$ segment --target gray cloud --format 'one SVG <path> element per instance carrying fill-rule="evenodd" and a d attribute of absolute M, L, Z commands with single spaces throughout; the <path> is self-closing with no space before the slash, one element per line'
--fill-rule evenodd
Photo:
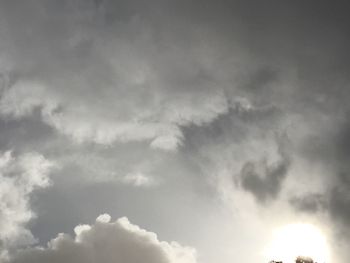
<path fill-rule="evenodd" d="M 350 189 L 349 168 L 348 162 L 349 160 L 347 152 L 348 150 L 348 123 L 347 118 L 344 114 L 349 110 L 343 108 L 340 114 L 336 113 L 327 113 L 334 114 L 327 122 L 322 124 L 322 129 L 306 137 L 303 142 L 301 155 L 313 165 L 321 163 L 328 171 L 326 176 L 319 176 L 321 180 L 324 180 L 327 186 L 324 191 L 317 194 L 311 194 L 301 198 L 297 196 L 291 200 L 294 207 L 301 211 L 315 212 L 322 211 L 327 211 L 329 215 L 340 228 L 347 227 L 349 223 L 350 212 L 347 208 L 349 202 L 348 193 Z M 341 235 L 348 235 L 348 232 L 341 232 Z"/>
<path fill-rule="evenodd" d="M 325 196 L 321 194 L 313 193 L 307 194 L 309 195 L 296 197 L 291 198 L 289 202 L 290 202 L 293 207 L 300 211 L 310 213 L 314 213 L 327 209 L 328 205 L 325 201 Z"/>
<path fill-rule="evenodd" d="M 253 162 L 249 161 L 245 163 L 242 167 L 240 175 L 240 183 L 243 188 L 244 189 L 250 192 L 255 196 L 257 201 L 261 202 L 265 202 L 273 198 L 276 198 L 281 189 L 283 181 L 287 175 L 291 160 L 288 151 L 286 148 L 287 141 L 283 141 L 280 143 L 278 143 L 278 148 L 279 160 L 270 163 L 265 159 L 263 159 L 258 162 Z M 287 138 L 282 138 L 285 140 Z"/>
<path fill-rule="evenodd" d="M 28 14 L 23 17 L 28 31 L 34 31 L 28 34 L 18 27 L 17 22 L 12 20 L 19 10 L 10 4 L 5 8 L 4 20 L 12 25 L 10 32 L 1 32 L 13 48 L 8 54 L 7 72 L 18 72 L 18 78 L 12 82 L 8 81 L 3 83 L 0 110 L 3 116 L 18 118 L 30 115 L 35 109 L 39 109 L 44 122 L 79 142 L 94 142 L 102 144 L 110 144 L 116 141 L 150 141 L 151 147 L 173 150 L 180 144 L 183 137 L 179 126 L 193 123 L 200 124 L 209 122 L 227 111 L 227 104 L 223 92 L 207 74 L 203 59 L 179 43 L 173 43 L 173 36 L 151 27 L 150 22 L 136 15 L 103 27 L 97 22 L 106 15 L 103 11 L 96 10 L 89 2 L 80 1 L 76 4 L 62 3 L 64 10 L 51 10 L 51 5 L 42 5 L 38 8 L 39 3 L 28 4 Z M 51 16 L 60 14 L 65 16 L 65 21 L 56 22 Z M 62 28 L 61 33 L 57 34 L 51 31 L 55 28 Z M 195 47 L 204 54 L 206 47 Z M 156 38 L 156 34 L 160 34 L 161 39 Z M 194 43 L 201 39 L 193 39 Z M 21 42 L 27 42 L 24 47 Z M 108 53 L 114 53 L 113 58 Z M 165 51 L 163 45 L 168 46 Z"/>

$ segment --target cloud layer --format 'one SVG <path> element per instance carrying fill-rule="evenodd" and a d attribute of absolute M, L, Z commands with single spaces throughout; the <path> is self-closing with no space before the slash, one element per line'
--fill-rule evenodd
<path fill-rule="evenodd" d="M 125 216 L 170 239 L 201 246 L 201 251 L 207 254 L 204 262 L 229 262 L 243 260 L 257 262 L 250 252 L 265 243 L 264 236 L 278 224 L 287 224 L 291 221 L 304 220 L 323 225 L 336 240 L 350 240 L 350 172 L 349 161 L 350 113 L 349 14 L 349 4 L 345 1 L 310 1 L 189 0 L 75 0 L 14 0 L 0 2 L 0 150 L 14 149 L 12 156 L 9 152 L 1 155 L 0 197 L 4 204 L 0 209 L 0 230 L 1 246 L 7 248 L 33 241 L 30 230 L 42 245 L 59 231 L 67 232 L 80 222 L 90 222 L 101 209 L 117 218 Z M 62 257 L 55 252 L 65 253 L 73 247 L 77 249 L 66 254 L 80 260 L 89 253 L 83 245 L 92 243 L 90 239 L 77 240 L 87 235 L 93 239 L 101 227 L 124 229 L 128 224 L 122 220 L 115 223 L 98 223 L 88 227 L 74 238 L 59 236 L 48 248 L 30 249 L 25 252 L 34 257 Z M 38 188 L 47 188 L 51 163 L 58 163 L 63 169 L 51 175 L 52 188 L 35 192 Z M 30 208 L 30 196 L 37 193 L 35 207 L 39 220 L 31 221 L 34 215 Z M 150 242 L 163 253 L 163 243 L 145 238 Z M 339 256 L 345 263 L 348 257 L 346 247 Z M 213 238 L 220 246 L 212 247 Z"/>
<path fill-rule="evenodd" d="M 91 1 L 77 1 L 76 5 L 65 2 L 61 4 L 67 9 L 59 11 L 37 1 L 28 4 L 28 13 L 24 15 L 21 25 L 12 19 L 21 11 L 13 4 L 5 5 L 3 12 L 4 20 L 12 25 L 9 31 L 0 31 L 1 37 L 7 40 L 7 52 L 3 55 L 2 84 L 0 106 L 0 114 L 12 118 L 20 118 L 31 114 L 38 109 L 44 122 L 78 142 L 92 142 L 109 145 L 114 142 L 149 141 L 152 147 L 167 150 L 176 150 L 183 138 L 181 125 L 208 123 L 228 110 L 228 104 L 223 91 L 207 73 L 206 58 L 199 57 L 196 53 L 200 52 L 204 54 L 206 47 L 192 47 L 189 51 L 185 46 L 181 47 L 172 36 L 163 31 L 152 28 L 149 21 L 144 21 L 136 15 L 124 20 L 110 22 L 104 21 L 107 10 L 97 9 Z M 55 21 L 52 16 L 64 15 L 64 20 Z M 52 28 L 61 28 L 63 32 L 53 31 Z M 24 22 L 26 29 L 21 29 Z M 198 44 L 200 40 L 194 39 Z"/>

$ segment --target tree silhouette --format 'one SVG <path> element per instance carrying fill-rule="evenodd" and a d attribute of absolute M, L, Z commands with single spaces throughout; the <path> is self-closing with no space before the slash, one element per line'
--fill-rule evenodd
<path fill-rule="evenodd" d="M 303 256 L 298 256 L 295 261 L 295 263 L 316 263 L 318 262 L 314 262 L 312 258 Z M 268 263 L 284 263 L 281 261 L 277 261 L 273 260 Z"/>
<path fill-rule="evenodd" d="M 312 258 L 309 257 L 299 256 L 296 258 L 296 263 L 317 263 L 315 262 L 314 262 Z"/>

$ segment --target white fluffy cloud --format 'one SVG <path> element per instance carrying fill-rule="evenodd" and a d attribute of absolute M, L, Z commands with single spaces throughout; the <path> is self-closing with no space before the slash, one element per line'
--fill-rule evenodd
<path fill-rule="evenodd" d="M 185 247 L 175 242 L 171 242 L 159 241 L 156 234 L 140 228 L 136 225 L 131 224 L 126 217 L 121 218 L 114 222 L 110 222 L 110 215 L 104 214 L 98 217 L 94 225 L 80 225 L 75 228 L 75 237 L 73 238 L 66 234 L 60 234 L 54 239 L 50 241 L 47 248 L 31 248 L 20 251 L 9 261 L 12 263 L 40 263 L 55 262 L 78 263 L 111 263 L 113 262 L 120 263 L 197 263 L 195 249 L 189 247 Z"/>
<path fill-rule="evenodd" d="M 30 232 L 24 226 L 34 215 L 29 206 L 29 198 L 31 193 L 36 189 L 49 186 L 49 178 L 48 176 L 53 164 L 41 155 L 36 153 L 29 153 L 13 157 L 11 151 L 0 154 L 0 253 L 5 255 L 8 249 L 16 246 L 31 243 L 35 240 Z"/>

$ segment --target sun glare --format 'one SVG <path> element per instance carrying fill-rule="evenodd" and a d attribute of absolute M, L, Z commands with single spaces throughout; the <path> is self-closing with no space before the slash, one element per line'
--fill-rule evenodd
<path fill-rule="evenodd" d="M 329 254 L 326 238 L 322 233 L 316 226 L 309 224 L 290 224 L 276 230 L 272 241 L 265 251 L 267 256 L 269 260 L 274 260 L 283 261 L 283 263 L 294 263 L 297 256 L 304 256 L 311 257 L 315 262 L 319 263 L 323 263 L 328 262 Z"/>

